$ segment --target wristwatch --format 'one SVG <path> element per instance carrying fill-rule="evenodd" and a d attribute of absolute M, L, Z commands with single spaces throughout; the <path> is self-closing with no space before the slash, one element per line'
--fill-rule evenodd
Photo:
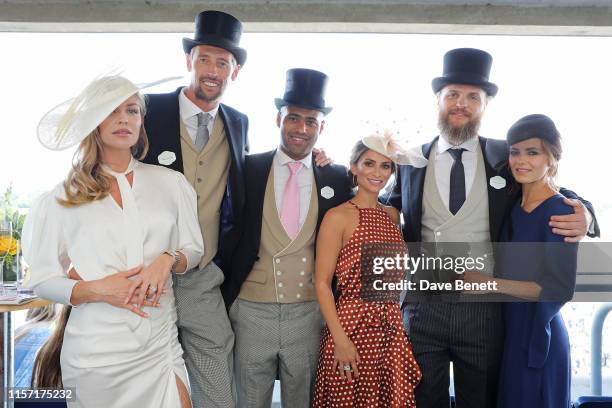
<path fill-rule="evenodd" d="M 174 259 L 174 261 L 171 267 L 171 272 L 175 272 L 175 269 L 178 264 L 180 260 L 180 256 L 178 252 L 176 251 L 167 250 L 163 252 L 165 253 L 163 254 L 167 254 L 173 257 Z"/>

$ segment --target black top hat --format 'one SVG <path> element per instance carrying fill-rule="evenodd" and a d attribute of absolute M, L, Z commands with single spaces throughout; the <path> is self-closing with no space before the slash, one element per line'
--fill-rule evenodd
<path fill-rule="evenodd" d="M 333 109 L 330 107 L 325 107 L 325 103 L 324 96 L 328 78 L 326 74 L 315 70 L 302 68 L 295 68 L 287 71 L 285 90 L 283 98 L 275 98 L 275 106 L 280 110 L 283 106 L 292 105 L 320 111 L 326 115 Z"/>
<path fill-rule="evenodd" d="M 444 56 L 443 69 L 443 76 L 432 79 L 432 86 L 434 93 L 438 92 L 445 86 L 449 84 L 466 84 L 480 87 L 490 96 L 495 96 L 498 91 L 498 87 L 493 83 L 489 82 L 489 76 L 492 63 L 492 56 L 488 53 L 481 50 L 470 48 L 461 48 L 448 51 Z"/>
<path fill-rule="evenodd" d="M 193 47 L 199 45 L 209 45 L 219 47 L 225 49 L 233 54 L 238 64 L 242 66 L 245 63 L 247 54 L 245 49 L 239 48 L 239 44 L 242 32 L 242 26 L 241 22 L 231 15 L 220 11 L 208 10 L 198 14 L 195 19 L 195 28 L 194 39 L 183 38 L 183 47 L 186 54 L 189 54 Z"/>
<path fill-rule="evenodd" d="M 539 138 L 545 140 L 554 145 L 558 143 L 560 135 L 553 121 L 548 116 L 541 114 L 532 114 L 523 117 L 513 124 L 507 132 L 507 142 L 509 146 L 531 138 Z"/>

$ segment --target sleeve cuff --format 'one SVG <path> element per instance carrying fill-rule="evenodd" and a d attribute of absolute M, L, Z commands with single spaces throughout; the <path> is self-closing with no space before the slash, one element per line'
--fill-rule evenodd
<path fill-rule="evenodd" d="M 37 296 L 44 299 L 47 299 L 54 302 L 63 304 L 73 306 L 70 302 L 72 291 L 78 281 L 62 277 L 56 276 L 39 283 L 33 289 Z"/>
<path fill-rule="evenodd" d="M 181 253 L 186 257 L 186 261 L 187 265 L 184 272 L 173 272 L 176 274 L 180 275 L 184 274 L 188 271 L 198 266 L 201 258 L 201 253 L 187 249 L 178 249 L 177 251 Z"/>
<path fill-rule="evenodd" d="M 587 233 L 589 236 L 593 236 L 595 233 L 595 225 L 594 218 L 589 211 L 588 213 L 587 211 L 587 220 L 589 223 Z"/>

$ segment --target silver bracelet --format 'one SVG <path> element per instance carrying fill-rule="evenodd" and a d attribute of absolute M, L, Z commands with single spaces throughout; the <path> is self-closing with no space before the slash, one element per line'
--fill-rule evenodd
<path fill-rule="evenodd" d="M 164 251 L 164 254 L 167 254 L 173 257 L 174 259 L 174 261 L 171 267 L 171 272 L 175 272 L 176 267 L 180 261 L 180 256 L 178 252 L 179 251 L 173 251 L 168 250 Z"/>

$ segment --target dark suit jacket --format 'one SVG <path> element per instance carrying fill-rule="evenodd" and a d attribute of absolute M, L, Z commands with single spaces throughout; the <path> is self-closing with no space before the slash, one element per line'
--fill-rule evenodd
<path fill-rule="evenodd" d="M 269 175 L 272 168 L 273 160 L 276 150 L 247 156 L 245 163 L 246 194 L 245 219 L 247 220 L 242 237 L 233 257 L 230 275 L 223 284 L 221 289 L 228 309 L 238 295 L 241 287 L 258 258 L 261 239 L 262 220 L 265 192 Z M 316 229 L 317 233 L 324 214 L 330 209 L 343 203 L 353 197 L 346 167 L 338 165 L 330 165 L 323 167 L 318 167 L 313 163 L 313 170 L 318 198 L 318 216 Z M 331 187 L 334 191 L 334 196 L 328 200 L 320 195 L 321 189 L 326 186 Z"/>
<path fill-rule="evenodd" d="M 520 190 L 517 185 L 514 189 L 510 188 L 515 183 L 511 173 L 506 165 L 508 157 L 508 149 L 506 141 L 479 137 L 479 141 L 484 158 L 487 181 L 489 208 L 489 221 L 491 242 L 496 242 L 500 240 L 504 222 L 508 217 L 513 206 L 520 197 Z M 386 201 L 402 212 L 405 224 L 403 230 L 404 239 L 408 242 L 418 242 L 422 239 L 421 235 L 422 205 L 425 176 L 427 167 L 417 168 L 407 165 L 403 165 L 398 168 L 397 183 L 391 193 L 381 201 Z M 599 236 L 599 227 L 595 218 L 592 205 L 587 201 L 580 199 L 576 194 L 569 190 L 561 189 L 561 194 L 569 198 L 579 198 L 593 215 L 595 224 L 595 232 L 592 236 Z M 506 188 L 494 189 L 488 181 L 495 176 L 503 177 L 507 182 Z M 423 155 L 428 158 L 432 147 L 437 138 L 422 146 Z"/>
<path fill-rule="evenodd" d="M 221 206 L 221 216 L 218 251 L 215 258 L 215 263 L 227 274 L 226 266 L 231 258 L 240 237 L 242 228 L 245 199 L 244 178 L 244 160 L 249 148 L 247 135 L 248 127 L 248 120 L 247 116 L 228 106 L 220 103 L 218 113 L 223 121 L 230 150 L 231 159 L 227 187 Z M 159 165 L 158 156 L 165 151 L 175 152 L 176 160 L 167 167 L 183 173 L 183 162 L 180 138 L 180 119 L 178 97 L 182 88 L 178 88 L 175 92 L 163 94 L 153 94 L 147 95 L 147 113 L 145 117 L 145 126 L 149 141 L 149 151 L 143 162 Z"/>

